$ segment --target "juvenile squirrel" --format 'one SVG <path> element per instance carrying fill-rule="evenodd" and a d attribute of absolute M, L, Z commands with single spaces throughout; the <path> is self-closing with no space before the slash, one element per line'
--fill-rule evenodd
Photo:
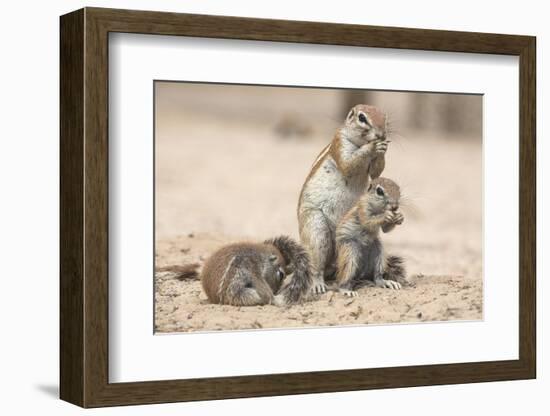
<path fill-rule="evenodd" d="M 238 306 L 246 306 L 272 304 L 279 306 L 297 303 L 305 299 L 311 283 L 309 259 L 307 254 L 303 248 L 291 238 L 285 236 L 281 236 L 258 243 L 237 243 L 224 246 L 213 254 L 207 259 L 200 275 L 202 286 L 210 302 Z M 291 273 L 290 282 L 281 288 L 286 275 Z"/>
<path fill-rule="evenodd" d="M 337 261 L 337 281 L 340 292 L 348 296 L 356 296 L 355 288 L 367 280 L 373 281 L 376 286 L 397 289 L 402 288 L 398 280 L 405 278 L 405 272 L 402 259 L 397 256 L 385 256 L 383 246 L 379 236 L 381 230 L 387 233 L 403 222 L 404 218 L 399 210 L 400 188 L 395 182 L 389 179 L 380 177 L 371 181 L 367 190 L 357 203 L 344 217 L 339 224 L 336 231 Z"/>
<path fill-rule="evenodd" d="M 344 123 L 337 131 L 331 143 L 323 149 L 315 161 L 303 185 L 298 204 L 298 217 L 300 238 L 310 257 L 312 269 L 312 293 L 322 293 L 326 292 L 325 276 L 329 275 L 335 260 L 335 232 L 338 222 L 355 203 L 365 190 L 371 178 L 378 178 L 385 167 L 385 154 L 388 144 L 386 137 L 386 115 L 374 106 L 360 104 L 351 109 Z"/>

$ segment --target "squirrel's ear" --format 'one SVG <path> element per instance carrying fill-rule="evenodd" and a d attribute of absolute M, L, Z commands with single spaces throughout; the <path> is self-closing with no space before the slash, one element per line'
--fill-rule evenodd
<path fill-rule="evenodd" d="M 269 261 L 272 263 L 276 263 L 277 259 L 277 256 L 272 254 L 272 255 L 269 256 Z"/>
<path fill-rule="evenodd" d="M 367 192 L 371 191 L 373 186 L 372 183 L 373 182 L 369 183 L 367 190 Z"/>
<path fill-rule="evenodd" d="M 355 109 L 353 107 L 350 112 L 348 114 L 347 119 L 350 120 L 352 119 L 355 113 Z"/>

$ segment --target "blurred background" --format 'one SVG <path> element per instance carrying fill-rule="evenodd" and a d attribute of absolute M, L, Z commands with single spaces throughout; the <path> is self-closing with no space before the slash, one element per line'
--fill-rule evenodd
<path fill-rule="evenodd" d="M 406 256 L 411 274 L 446 274 L 481 277 L 482 267 L 482 96 L 454 94 L 231 85 L 172 82 L 155 82 L 156 218 L 157 261 L 163 257 L 162 250 L 176 250 L 177 237 L 197 235 L 196 244 L 205 244 L 204 251 L 209 252 L 208 241 L 225 242 L 246 239 L 261 240 L 279 234 L 287 234 L 298 238 L 296 211 L 300 190 L 315 158 L 332 137 L 351 107 L 360 103 L 375 105 L 388 113 L 391 128 L 390 143 L 383 175 L 399 183 L 405 196 L 402 209 L 406 218 L 404 226 L 383 237 L 390 249 Z"/>

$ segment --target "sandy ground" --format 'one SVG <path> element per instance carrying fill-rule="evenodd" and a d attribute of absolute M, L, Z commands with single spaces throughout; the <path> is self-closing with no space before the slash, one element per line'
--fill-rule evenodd
<path fill-rule="evenodd" d="M 181 281 L 166 273 L 156 273 L 155 326 L 157 332 L 203 331 L 260 328 L 482 319 L 482 162 L 480 141 L 462 137 L 442 138 L 412 132 L 393 139 L 387 154 L 387 165 L 383 175 L 396 180 L 403 187 L 405 224 L 383 237 L 388 251 L 406 258 L 409 284 L 400 291 L 367 287 L 360 289 L 358 298 L 349 299 L 333 291 L 304 304 L 281 309 L 273 306 L 249 307 L 209 305 L 198 280 Z M 158 120 L 156 151 L 156 268 L 204 261 L 214 250 L 226 243 L 245 240 L 259 241 L 282 233 L 297 237 L 296 205 L 301 186 L 312 162 L 332 135 L 327 129 L 315 131 L 305 139 L 281 139 L 270 125 L 240 125 L 189 115 L 174 122 Z M 181 125 L 186 125 L 185 136 L 181 132 Z"/>
<path fill-rule="evenodd" d="M 458 275 L 429 275 L 415 274 L 409 277 L 409 283 L 400 291 L 370 287 L 359 289 L 359 297 L 347 298 L 334 291 L 329 292 L 303 304 L 282 308 L 269 305 L 256 307 L 238 307 L 209 304 L 198 280 L 178 280 L 170 272 L 158 272 L 156 298 L 156 332 L 207 331 L 237 329 L 258 329 L 262 328 L 372 324 L 427 321 L 470 320 L 480 319 L 482 311 L 482 281 L 478 278 L 468 278 Z M 191 237 L 183 236 L 161 244 L 158 249 L 164 253 L 159 264 L 184 263 L 194 261 L 201 262 L 203 255 L 231 240 L 200 233 Z"/>

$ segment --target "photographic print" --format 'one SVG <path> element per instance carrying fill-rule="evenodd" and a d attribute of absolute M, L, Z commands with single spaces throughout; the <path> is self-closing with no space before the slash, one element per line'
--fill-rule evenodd
<path fill-rule="evenodd" d="M 483 318 L 482 217 L 482 95 L 221 84 L 154 81 L 155 115 L 155 333 L 167 333 L 474 320 Z"/>
<path fill-rule="evenodd" d="M 95 407 L 529 379 L 536 378 L 536 38 L 529 36 L 432 30 L 93 8 L 82 8 L 60 18 L 60 398 L 83 407 Z M 281 345 L 301 345 L 291 356 L 277 353 Z M 345 343 L 350 354 L 326 354 Z"/>

